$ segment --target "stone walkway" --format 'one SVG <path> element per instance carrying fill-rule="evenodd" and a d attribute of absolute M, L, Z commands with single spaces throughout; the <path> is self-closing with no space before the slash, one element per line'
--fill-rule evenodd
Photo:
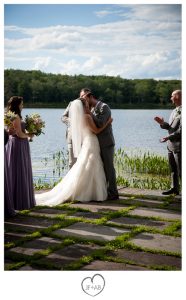
<path fill-rule="evenodd" d="M 5 270 L 100 270 L 181 270 L 181 196 L 175 196 L 166 197 L 161 195 L 161 191 L 144 190 L 125 188 L 119 188 L 120 199 L 117 201 L 91 202 L 82 204 L 77 202 L 65 204 L 54 208 L 46 207 L 36 207 L 32 210 L 19 212 L 14 218 L 9 218 L 5 220 Z"/>

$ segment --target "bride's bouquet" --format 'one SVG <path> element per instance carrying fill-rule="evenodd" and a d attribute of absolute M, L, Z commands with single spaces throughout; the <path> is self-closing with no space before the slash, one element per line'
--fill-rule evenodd
<path fill-rule="evenodd" d="M 38 136 L 42 133 L 44 134 L 45 133 L 41 130 L 45 127 L 45 122 L 41 119 L 40 115 L 36 113 L 30 115 L 26 115 L 25 120 L 25 124 L 26 124 L 25 128 L 27 131 L 27 132 L 35 135 Z"/>
<path fill-rule="evenodd" d="M 14 112 L 10 111 L 6 111 L 8 112 L 4 113 L 4 125 L 8 128 L 12 127 L 13 126 L 12 122 L 16 119 L 17 116 Z"/>

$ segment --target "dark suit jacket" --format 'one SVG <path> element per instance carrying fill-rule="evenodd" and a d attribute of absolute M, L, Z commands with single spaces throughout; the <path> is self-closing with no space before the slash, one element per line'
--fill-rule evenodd
<path fill-rule="evenodd" d="M 165 122 L 161 125 L 160 125 L 162 129 L 164 129 L 168 130 L 169 136 L 168 136 L 169 138 L 167 142 L 167 146 L 168 150 L 175 152 L 181 152 L 181 115 L 181 109 L 177 111 L 179 112 L 175 112 L 175 113 L 174 117 L 170 124 L 166 122 Z"/>
<path fill-rule="evenodd" d="M 103 126 L 111 116 L 111 111 L 108 105 L 100 101 L 99 101 L 97 105 L 92 110 L 92 116 L 97 127 L 99 128 Z M 102 148 L 115 145 L 115 141 L 114 138 L 111 124 L 110 124 L 100 133 L 97 136 L 99 141 L 100 147 L 101 148 Z"/>

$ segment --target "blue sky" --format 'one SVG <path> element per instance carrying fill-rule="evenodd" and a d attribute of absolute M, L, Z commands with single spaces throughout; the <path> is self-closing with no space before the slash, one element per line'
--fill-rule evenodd
<path fill-rule="evenodd" d="M 124 78 L 130 78 L 181 79 L 181 28 L 182 24 L 181 15 L 181 5 L 157 4 L 135 4 L 129 5 L 89 4 L 85 5 L 81 4 L 62 4 L 58 5 L 48 4 L 35 4 L 31 5 L 27 4 L 6 4 L 4 8 L 5 36 L 5 69 L 9 68 L 29 70 L 39 70 L 46 72 L 65 74 L 72 75 L 76 74 L 120 76 Z"/>
<path fill-rule="evenodd" d="M 99 23 L 105 23 L 122 19 L 119 15 L 113 14 L 105 14 L 105 17 L 101 19 L 101 18 L 97 16 L 96 12 L 105 11 L 111 12 L 115 9 L 115 5 L 90 5 L 71 4 L 67 5 L 63 4 L 44 4 L 46 5 L 40 4 L 36 5 L 28 4 L 25 5 L 5 5 L 5 25 L 11 25 L 31 27 L 43 27 L 47 26 L 64 25 L 77 25 L 86 26 L 95 25 Z M 130 8 L 127 9 L 130 10 Z"/>

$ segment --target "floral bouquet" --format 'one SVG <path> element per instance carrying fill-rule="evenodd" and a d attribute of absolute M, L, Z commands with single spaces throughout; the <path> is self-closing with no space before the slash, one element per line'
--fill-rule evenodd
<path fill-rule="evenodd" d="M 39 114 L 35 113 L 36 114 L 26 115 L 25 120 L 26 125 L 25 128 L 27 131 L 27 132 L 35 135 L 38 136 L 42 133 L 44 134 L 45 133 L 41 130 L 45 127 L 45 123 L 41 118 Z M 30 141 L 32 141 L 31 138 Z"/>
<path fill-rule="evenodd" d="M 12 122 L 16 119 L 17 115 L 13 112 L 11 111 L 7 111 L 4 115 L 4 125 L 8 128 L 13 126 Z"/>

